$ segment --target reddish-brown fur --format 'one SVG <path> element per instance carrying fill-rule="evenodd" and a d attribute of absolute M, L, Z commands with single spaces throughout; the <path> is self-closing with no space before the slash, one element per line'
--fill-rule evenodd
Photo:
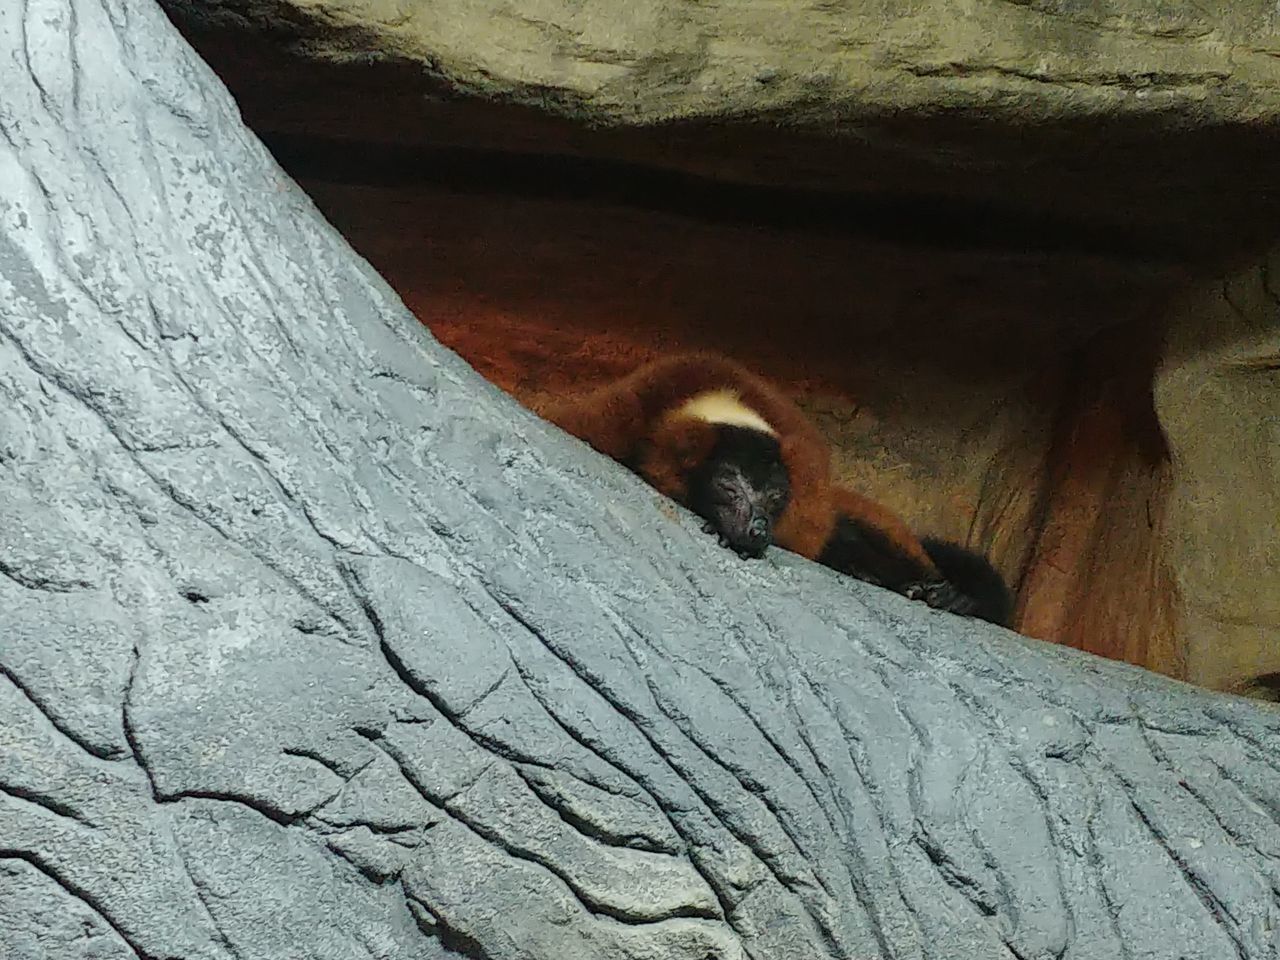
<path fill-rule="evenodd" d="M 791 499 L 773 527 L 772 543 L 852 576 L 878 584 L 935 607 L 1004 624 L 1010 603 L 1006 586 L 985 558 L 945 541 L 925 545 L 895 512 L 849 488 L 832 484 L 830 447 L 799 407 L 774 387 L 735 362 L 711 353 L 688 353 L 652 362 L 610 383 L 577 396 L 559 397 L 533 406 L 539 414 L 640 474 L 655 488 L 678 502 L 689 504 L 688 479 L 711 458 L 720 428 L 684 409 L 689 400 L 713 390 L 731 391 L 740 403 L 768 423 L 777 438 L 791 488 Z"/>
<path fill-rule="evenodd" d="M 535 407 L 537 413 L 611 457 L 636 469 L 654 488 L 683 503 L 687 473 L 709 455 L 715 432 L 711 425 L 678 412 L 690 398 L 723 387 L 735 391 L 744 405 L 757 412 L 776 432 L 791 485 L 791 499 L 774 530 L 774 543 L 813 560 L 820 554 L 835 525 L 829 446 L 803 412 L 777 389 L 741 365 L 716 354 L 697 352 L 676 355 L 650 363 L 615 381 L 578 396 L 555 399 Z"/>

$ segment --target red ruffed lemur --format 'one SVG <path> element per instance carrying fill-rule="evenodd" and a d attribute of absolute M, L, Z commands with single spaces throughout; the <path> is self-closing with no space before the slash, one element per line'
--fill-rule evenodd
<path fill-rule="evenodd" d="M 1007 586 L 985 558 L 951 542 L 917 538 L 902 520 L 885 507 L 831 481 L 830 446 L 798 406 L 762 378 L 723 356 L 702 352 L 673 355 L 648 364 L 608 384 L 576 396 L 558 396 L 533 407 L 537 413 L 638 474 L 656 489 L 704 518 L 704 530 L 744 557 L 758 557 L 773 543 L 846 574 L 922 601 L 933 607 L 1002 624 L 1007 622 L 1011 605 Z"/>

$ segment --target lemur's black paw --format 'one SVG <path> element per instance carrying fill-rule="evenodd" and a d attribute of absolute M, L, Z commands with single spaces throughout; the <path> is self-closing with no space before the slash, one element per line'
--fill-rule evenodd
<path fill-rule="evenodd" d="M 923 581 L 908 583 L 901 591 L 902 595 L 907 598 L 913 600 L 925 600 L 930 585 Z"/>
<path fill-rule="evenodd" d="M 974 601 L 947 580 L 934 580 L 909 584 L 903 594 L 910 599 L 923 601 L 932 608 L 965 616 L 973 615 Z"/>
<path fill-rule="evenodd" d="M 707 521 L 702 525 L 701 529 L 704 534 L 715 536 L 720 547 L 727 548 L 731 546 L 730 542 L 725 536 L 711 521 Z"/>

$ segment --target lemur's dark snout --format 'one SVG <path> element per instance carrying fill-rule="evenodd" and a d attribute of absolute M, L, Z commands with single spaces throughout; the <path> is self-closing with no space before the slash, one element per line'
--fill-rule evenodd
<path fill-rule="evenodd" d="M 753 558 L 762 556 L 771 542 L 772 538 L 772 526 L 770 521 L 767 517 L 758 515 L 751 518 L 739 536 L 731 539 L 730 545 L 742 558 Z"/>
<path fill-rule="evenodd" d="M 772 541 L 772 526 L 767 517 L 755 517 L 744 523 L 738 517 L 727 521 L 722 517 L 720 522 L 708 521 L 702 526 L 705 533 L 715 533 L 721 546 L 731 549 L 742 558 L 756 558 L 763 555 Z"/>

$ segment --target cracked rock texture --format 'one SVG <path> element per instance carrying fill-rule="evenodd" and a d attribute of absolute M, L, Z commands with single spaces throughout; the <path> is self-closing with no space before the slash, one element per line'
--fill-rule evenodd
<path fill-rule="evenodd" d="M 914 606 L 782 554 L 744 565 L 635 479 L 542 424 L 436 344 L 245 130 L 227 92 L 148 0 L 32 1 L 0 5 L 0 34 L 13 54 L 0 60 L 0 511 L 0 955 L 13 960 L 320 958 L 902 960 L 1275 957 L 1280 946 L 1280 714 Z"/>
<path fill-rule="evenodd" d="M 737 182 L 867 194 L 871 205 L 855 218 L 894 221 L 955 207 L 938 230 L 962 233 L 994 218 L 1033 245 L 1084 229 L 1090 242 L 1205 257 L 1246 241 L 1271 240 L 1280 211 L 1280 193 L 1259 187 L 1280 178 L 1280 14 L 1270 1 L 1128 0 L 758 0 L 746 4 L 686 0 L 542 0 L 514 4 L 497 0 L 161 0 L 164 6 L 230 83 L 255 131 L 326 136 L 345 141 L 441 146 L 621 159 Z M 911 211 L 877 218 L 875 206 L 897 198 L 914 204 Z M 1032 217 L 1040 226 L 1017 226 L 1018 217 Z"/>

